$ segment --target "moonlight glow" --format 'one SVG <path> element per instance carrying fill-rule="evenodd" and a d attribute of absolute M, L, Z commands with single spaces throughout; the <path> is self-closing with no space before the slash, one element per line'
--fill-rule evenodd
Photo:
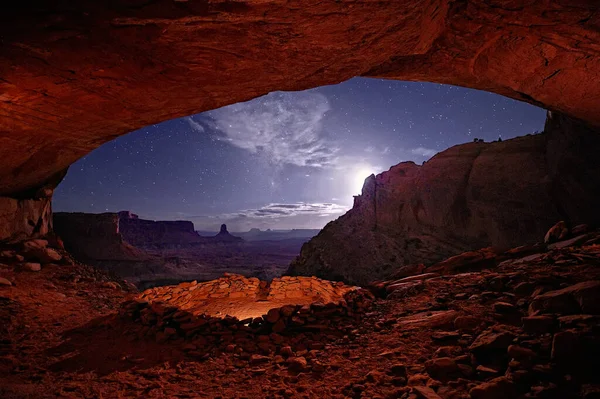
<path fill-rule="evenodd" d="M 353 176 L 352 191 L 353 195 L 361 194 L 362 188 L 364 184 L 365 179 L 375 172 L 370 169 L 369 169 L 362 167 L 355 172 Z"/>

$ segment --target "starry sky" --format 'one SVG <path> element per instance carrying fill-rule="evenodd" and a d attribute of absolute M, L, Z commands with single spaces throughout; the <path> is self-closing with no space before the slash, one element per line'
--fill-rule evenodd
<path fill-rule="evenodd" d="M 109 142 L 73 164 L 64 180 L 55 191 L 55 211 L 110 212 L 130 210 L 144 218 L 159 220 L 192 220 L 198 230 L 218 231 L 220 223 L 227 223 L 229 231 L 246 231 L 253 227 L 263 229 L 320 228 L 349 209 L 365 178 L 372 173 L 379 173 L 402 161 L 411 160 L 419 164 L 448 147 L 482 137 L 486 141 L 511 138 L 543 130 L 545 111 L 530 105 L 490 93 L 446 85 L 361 78 L 355 78 L 342 83 L 299 92 L 274 92 L 250 101 L 149 126 Z"/>

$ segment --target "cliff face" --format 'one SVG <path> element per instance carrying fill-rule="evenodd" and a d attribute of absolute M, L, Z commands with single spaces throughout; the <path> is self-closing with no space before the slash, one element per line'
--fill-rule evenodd
<path fill-rule="evenodd" d="M 300 256 L 291 264 L 288 273 L 294 275 L 311 275 L 361 284 L 384 277 L 402 265 L 421 263 L 429 264 L 465 251 L 490 246 L 500 249 L 540 241 L 549 227 L 559 220 L 565 220 L 569 223 L 600 223 L 600 210 L 597 206 L 600 184 L 600 158 L 596 153 L 600 145 L 599 131 L 557 114 L 549 114 L 544 133 L 491 143 L 469 143 L 455 146 L 438 154 L 421 166 L 408 162 L 398 164 L 386 172 L 366 179 L 361 195 L 356 197 L 353 209 L 324 228 L 320 234 L 303 246 Z"/>
<path fill-rule="evenodd" d="M 171 247 L 207 242 L 205 239 L 197 234 L 191 221 L 159 221 L 145 220 L 130 216 L 131 214 L 124 212 L 119 212 L 119 229 L 125 240 L 134 246 L 142 248 Z"/>
<path fill-rule="evenodd" d="M 149 258 L 144 252 L 124 240 L 120 230 L 119 216 L 114 213 L 93 214 L 89 213 L 73 213 L 59 212 L 54 214 L 54 232 L 63 239 L 66 249 L 74 255 L 77 259 L 92 263 L 96 261 L 140 261 Z"/>

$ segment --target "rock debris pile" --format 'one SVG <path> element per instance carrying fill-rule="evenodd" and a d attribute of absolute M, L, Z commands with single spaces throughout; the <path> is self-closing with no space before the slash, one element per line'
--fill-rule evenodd
<path fill-rule="evenodd" d="M 261 352 L 272 353 L 287 345 L 295 347 L 321 347 L 323 339 L 336 340 L 354 328 L 356 323 L 370 306 L 374 298 L 369 291 L 312 277 L 284 277 L 275 279 L 270 283 L 251 278 L 230 274 L 220 279 L 203 283 L 191 282 L 174 286 L 153 288 L 145 291 L 136 299 L 124 303 L 120 313 L 126 319 L 134 321 L 137 338 L 152 337 L 158 342 L 187 342 L 186 349 L 192 354 L 203 355 L 215 347 L 231 352 L 236 351 L 251 353 Z"/>

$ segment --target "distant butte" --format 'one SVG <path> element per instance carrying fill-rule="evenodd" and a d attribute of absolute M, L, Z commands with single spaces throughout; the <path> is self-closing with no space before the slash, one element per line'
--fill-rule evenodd
<path fill-rule="evenodd" d="M 226 224 L 222 224 L 220 228 L 220 232 L 215 236 L 213 238 L 214 241 L 221 242 L 239 242 L 243 241 L 243 239 L 232 235 L 228 232 Z"/>

